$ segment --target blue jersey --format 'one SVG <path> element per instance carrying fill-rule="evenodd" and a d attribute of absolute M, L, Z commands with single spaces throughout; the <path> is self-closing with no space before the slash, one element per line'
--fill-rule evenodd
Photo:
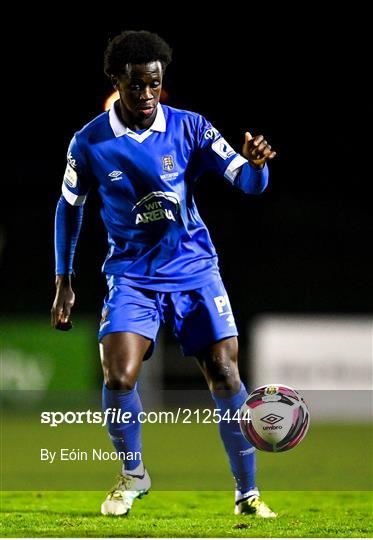
<path fill-rule="evenodd" d="M 114 107 L 97 117 L 74 136 L 69 147 L 62 190 L 64 198 L 72 205 L 82 205 L 91 187 L 96 185 L 102 201 L 101 215 L 108 234 L 109 251 L 103 266 L 104 273 L 119 276 L 124 284 L 166 292 L 187 290 L 204 286 L 212 281 L 219 273 L 217 255 L 207 229 L 198 212 L 193 195 L 195 182 L 203 172 L 210 171 L 224 177 L 233 184 L 239 175 L 246 161 L 241 155 L 237 154 L 216 129 L 200 115 L 158 104 L 156 119 L 150 128 L 141 132 L 132 131 L 120 121 Z M 258 172 L 252 169 L 253 174 L 266 176 L 266 170 Z"/>

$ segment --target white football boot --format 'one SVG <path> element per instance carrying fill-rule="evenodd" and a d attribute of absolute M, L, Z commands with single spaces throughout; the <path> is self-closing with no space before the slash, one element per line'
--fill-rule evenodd
<path fill-rule="evenodd" d="M 149 475 L 145 468 L 142 475 L 132 475 L 123 471 L 118 477 L 117 483 L 109 493 L 101 506 L 101 514 L 106 515 L 115 515 L 119 516 L 128 515 L 136 498 L 140 499 L 149 492 L 151 484 Z"/>

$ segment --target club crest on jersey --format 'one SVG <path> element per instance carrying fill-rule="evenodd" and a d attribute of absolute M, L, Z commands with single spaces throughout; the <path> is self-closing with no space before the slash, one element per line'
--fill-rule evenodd
<path fill-rule="evenodd" d="M 163 156 L 162 157 L 162 167 L 164 171 L 169 172 L 173 170 L 175 166 L 173 156 L 171 155 L 165 155 Z"/>

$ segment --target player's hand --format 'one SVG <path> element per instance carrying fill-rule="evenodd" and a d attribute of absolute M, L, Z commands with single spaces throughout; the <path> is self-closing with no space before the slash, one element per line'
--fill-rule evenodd
<path fill-rule="evenodd" d="M 255 136 L 254 139 L 249 132 L 245 132 L 245 140 L 242 149 L 242 154 L 249 162 L 252 165 L 256 168 L 261 168 L 264 166 L 265 162 L 272 159 L 276 156 L 276 152 L 272 150 L 271 146 L 267 142 L 262 135 Z"/>
<path fill-rule="evenodd" d="M 63 276 L 57 276 L 56 281 L 56 294 L 51 311 L 51 322 L 52 328 L 63 331 L 69 331 L 72 327 L 72 323 L 70 319 L 70 313 L 75 301 L 75 295 L 71 287 L 71 283 L 70 276 L 67 277 Z"/>

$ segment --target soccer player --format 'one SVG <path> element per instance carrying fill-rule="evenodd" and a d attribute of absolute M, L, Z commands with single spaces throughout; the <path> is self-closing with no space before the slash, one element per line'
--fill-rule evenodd
<path fill-rule="evenodd" d="M 104 68 L 120 96 L 109 111 L 99 115 L 75 134 L 69 147 L 61 197 L 57 204 L 55 224 L 56 294 L 52 309 L 52 327 L 61 330 L 71 329 L 70 313 L 75 297 L 71 284 L 74 254 L 83 216 L 83 205 L 91 187 L 97 188 L 102 200 L 101 216 L 108 233 L 109 251 L 103 266 L 108 286 L 98 336 L 104 377 L 103 394 L 103 409 L 114 408 L 130 412 L 134 422 L 109 424 L 109 433 L 116 450 L 124 455 L 141 456 L 141 424 L 136 420 L 142 408 L 136 383 L 143 360 L 150 357 L 161 321 L 169 320 L 186 356 L 196 356 L 218 410 L 232 416 L 244 402 L 247 392 L 239 377 L 237 331 L 227 294 L 219 274 L 217 255 L 206 227 L 199 214 L 193 198 L 194 184 L 205 171 L 212 171 L 247 194 L 260 194 L 268 183 L 267 162 L 276 155 L 262 135 L 253 137 L 245 132 L 242 155 L 238 154 L 215 128 L 201 115 L 159 104 L 163 78 L 171 57 L 171 49 L 159 35 L 145 31 L 126 31 L 115 37 L 106 48 Z M 264 518 L 276 516 L 261 499 L 255 481 L 255 451 L 242 435 L 237 421 L 222 421 L 218 426 L 236 484 L 234 513 L 239 514 L 255 514 Z M 143 496 L 150 489 L 150 479 L 141 458 L 124 461 L 119 481 L 100 507 L 102 514 L 127 515 L 135 499 Z"/>

